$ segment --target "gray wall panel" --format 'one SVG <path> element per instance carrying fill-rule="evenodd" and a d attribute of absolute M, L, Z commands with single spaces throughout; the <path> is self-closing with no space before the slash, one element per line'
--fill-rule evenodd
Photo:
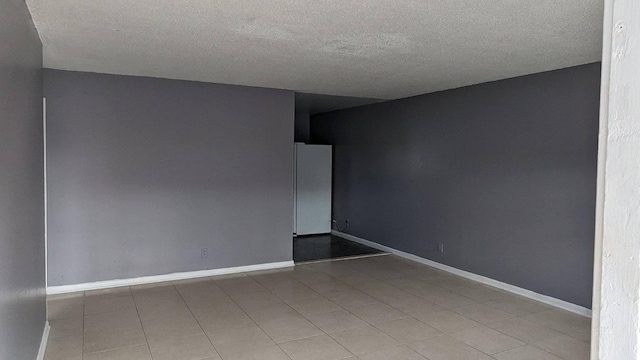
<path fill-rule="evenodd" d="M 575 67 L 313 116 L 311 124 L 312 141 L 334 145 L 334 211 L 338 221 L 350 220 L 350 234 L 449 265 L 587 307 L 591 305 L 600 71 L 599 63 Z M 437 251 L 442 241 L 445 250 L 442 254 Z"/>
<path fill-rule="evenodd" d="M 0 214 L 0 359 L 36 359 L 46 319 L 45 291 L 43 163 L 42 98 L 42 47 L 25 2 L 20 0 L 1 0 L 0 5 Z"/>
<path fill-rule="evenodd" d="M 59 285 L 292 260 L 294 92 L 161 79 L 47 70 L 45 74 L 45 91 L 48 103 L 49 276 L 50 285 Z M 200 248 L 208 248 L 208 258 L 200 258 Z"/>

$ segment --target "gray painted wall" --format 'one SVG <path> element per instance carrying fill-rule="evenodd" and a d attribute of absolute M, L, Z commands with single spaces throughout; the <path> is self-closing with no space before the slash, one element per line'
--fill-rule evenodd
<path fill-rule="evenodd" d="M 599 63 L 576 67 L 500 81 L 314 116 L 311 123 L 312 141 L 334 145 L 334 209 L 337 220 L 350 220 L 348 233 L 426 258 L 587 307 L 591 305 L 595 204 L 600 68 Z M 444 254 L 438 252 L 439 242 L 444 243 Z"/>
<path fill-rule="evenodd" d="M 59 285 L 292 260 L 294 92 L 151 78 L 46 70 L 45 74 L 45 94 L 47 98 L 47 113 L 49 221 L 49 285 Z M 208 258 L 201 258 L 200 248 L 208 248 Z"/>
<path fill-rule="evenodd" d="M 309 142 L 310 132 L 310 117 L 308 113 L 304 113 L 296 112 L 295 115 L 294 140 L 296 142 L 301 142 L 305 143 Z"/>
<path fill-rule="evenodd" d="M 45 290 L 43 164 L 42 109 L 42 47 L 24 0 L 1 0 L 0 5 L 0 220 L 0 359 L 36 359 L 46 319 Z"/>

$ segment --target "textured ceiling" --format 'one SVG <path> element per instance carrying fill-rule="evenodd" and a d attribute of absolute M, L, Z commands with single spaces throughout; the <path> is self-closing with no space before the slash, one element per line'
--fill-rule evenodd
<path fill-rule="evenodd" d="M 392 99 L 597 61 L 601 58 L 602 17 L 603 0 L 226 0 L 27 0 L 44 46 L 44 65 L 50 68 L 192 80 L 288 89 L 303 92 L 367 98 Z"/>

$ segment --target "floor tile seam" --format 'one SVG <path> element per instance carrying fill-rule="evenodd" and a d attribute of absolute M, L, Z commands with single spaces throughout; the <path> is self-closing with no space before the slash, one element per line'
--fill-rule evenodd
<path fill-rule="evenodd" d="M 151 351 L 149 342 L 142 321 L 138 308 L 138 304 L 136 302 L 132 292 L 132 296 L 134 303 L 134 307 L 135 307 L 138 318 L 145 340 L 146 345 L 149 352 L 149 355 L 151 358 L 153 360 L 153 354 Z"/>
<path fill-rule="evenodd" d="M 225 292 L 232 302 L 255 324 L 273 343 L 281 351 L 291 360 L 293 360 L 291 358 L 271 336 L 264 330 L 260 324 L 255 321 L 235 300 L 222 288 L 221 288 L 223 292 Z M 277 297 L 277 296 L 270 291 L 271 290 L 264 288 L 268 291 Z M 260 284 L 260 286 L 265 287 Z M 317 329 L 321 331 L 323 330 L 319 329 Z M 292 308 L 294 311 L 296 310 Z M 254 281 L 256 280 L 251 279 Z M 220 357 L 222 358 L 221 354 Z M 247 276 L 251 277 L 248 275 L 247 275 Z"/>
<path fill-rule="evenodd" d="M 193 312 L 191 308 L 186 302 L 182 294 L 176 289 L 177 292 L 180 297 L 189 311 L 189 312 L 200 328 L 208 342 L 209 342 L 217 355 L 222 359 L 222 356 L 211 340 L 207 334 L 207 333 L 202 325 L 196 316 Z M 221 289 L 223 292 L 225 291 Z"/>

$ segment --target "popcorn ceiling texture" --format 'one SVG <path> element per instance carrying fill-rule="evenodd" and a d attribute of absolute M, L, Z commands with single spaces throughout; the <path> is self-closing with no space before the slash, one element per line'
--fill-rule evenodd
<path fill-rule="evenodd" d="M 601 57 L 602 0 L 516 0 L 506 1 L 484 0 L 378 0 L 374 1 L 314 0 L 234 0 L 139 0 L 135 1 L 27 0 L 44 46 L 44 64 L 47 68 L 158 77 L 287 89 L 310 93 L 385 99 L 392 99 L 598 61 Z"/>

